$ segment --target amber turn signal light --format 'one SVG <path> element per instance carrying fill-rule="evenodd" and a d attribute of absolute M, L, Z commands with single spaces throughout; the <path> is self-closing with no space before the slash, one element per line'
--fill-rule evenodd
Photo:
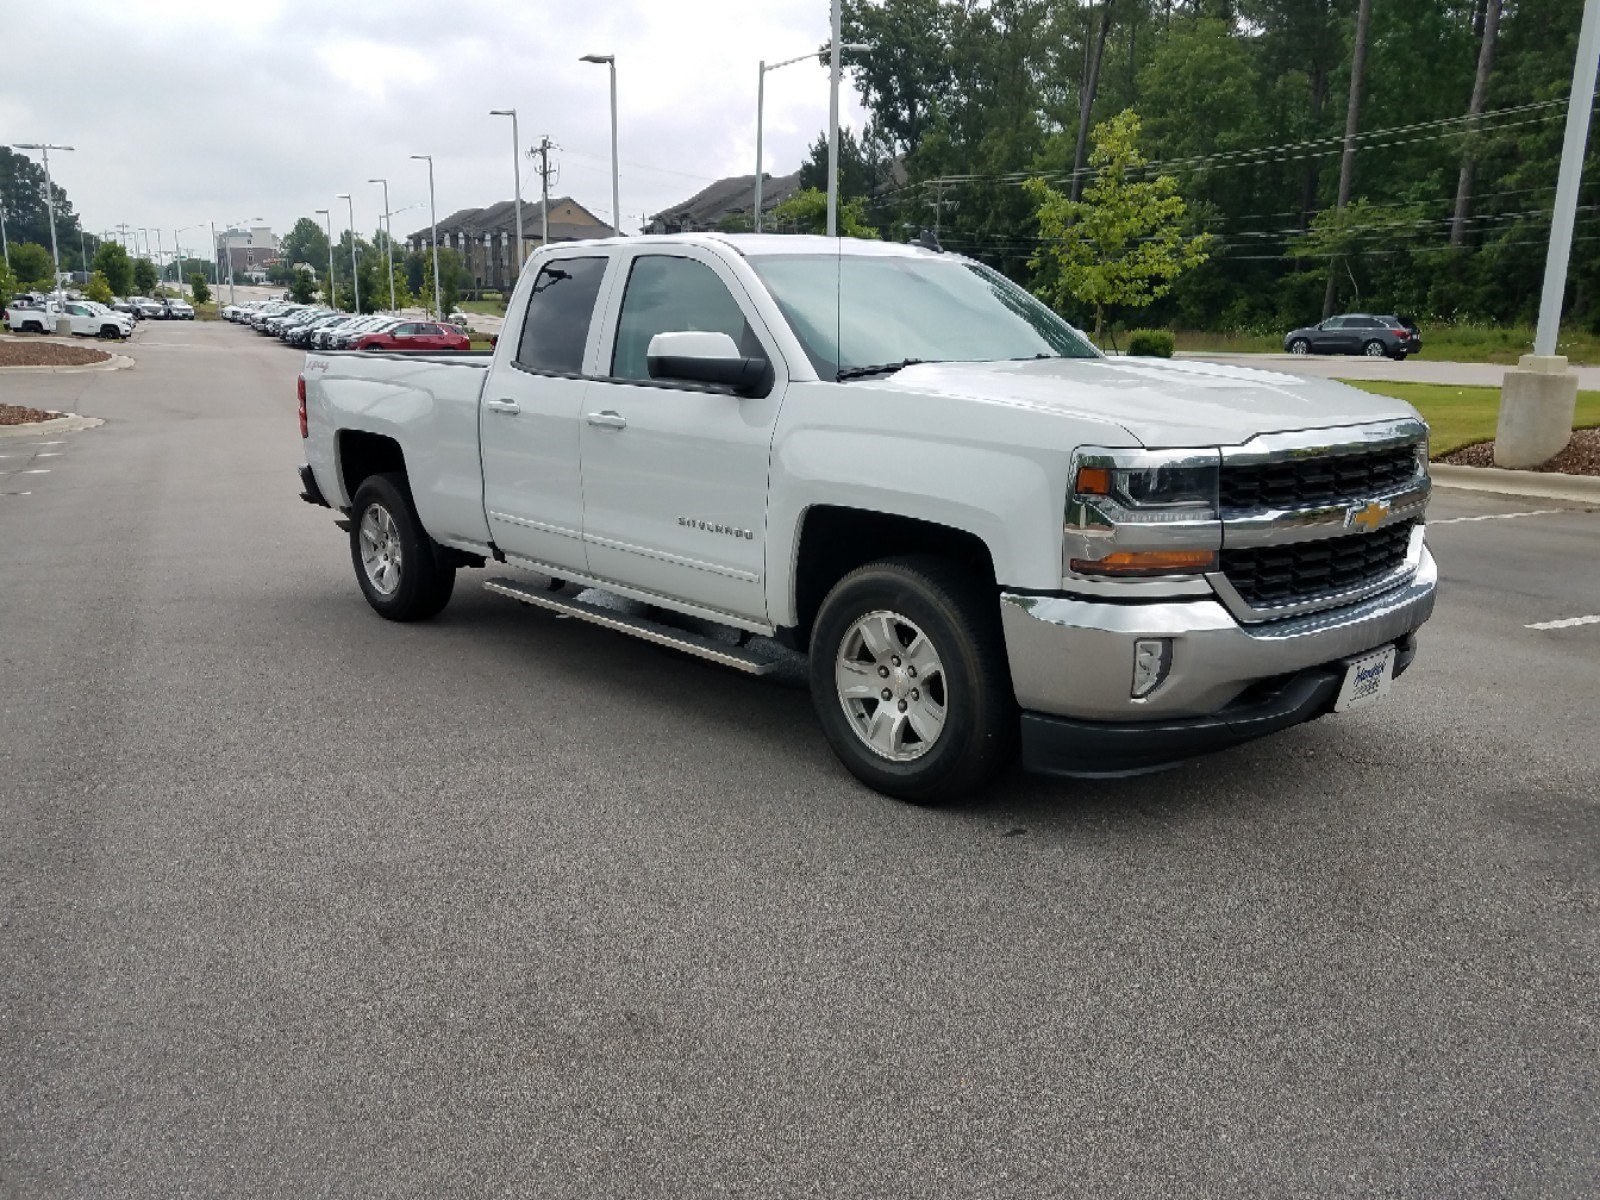
<path fill-rule="evenodd" d="M 1112 492 L 1112 469 L 1103 467 L 1080 467 L 1076 476 L 1075 492 L 1080 495 L 1090 495 L 1109 496 Z"/>
<path fill-rule="evenodd" d="M 1081 574 L 1124 575 L 1146 575 L 1200 572 L 1214 569 L 1216 565 L 1215 551 L 1163 550 L 1159 551 L 1132 551 L 1114 552 L 1101 559 L 1090 560 L 1074 559 L 1070 562 L 1071 570 Z"/>

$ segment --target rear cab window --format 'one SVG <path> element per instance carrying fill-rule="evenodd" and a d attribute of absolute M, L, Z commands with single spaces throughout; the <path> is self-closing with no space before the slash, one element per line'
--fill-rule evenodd
<path fill-rule="evenodd" d="M 599 292 L 609 261 L 608 255 L 587 255 L 547 261 L 540 267 L 531 287 L 512 365 L 530 372 L 575 376 L 582 374 L 585 352 Z"/>

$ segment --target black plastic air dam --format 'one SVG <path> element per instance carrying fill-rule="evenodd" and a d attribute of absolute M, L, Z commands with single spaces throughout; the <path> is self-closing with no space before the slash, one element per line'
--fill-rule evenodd
<path fill-rule="evenodd" d="M 1208 716 L 1126 723 L 1086 721 L 1029 711 L 1022 712 L 1020 730 L 1022 766 L 1028 771 L 1041 774 L 1089 778 L 1117 778 L 1168 769 L 1196 757 L 1232 747 L 1327 714 L 1335 703 L 1345 673 L 1342 661 L 1300 671 L 1266 699 L 1232 706 Z M 1395 677 L 1399 677 L 1414 659 L 1417 645 L 1415 634 L 1396 641 Z"/>

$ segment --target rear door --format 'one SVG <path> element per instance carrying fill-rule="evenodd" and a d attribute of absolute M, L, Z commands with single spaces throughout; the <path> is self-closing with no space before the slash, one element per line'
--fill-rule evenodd
<path fill-rule="evenodd" d="M 615 328 L 602 346 L 603 371 L 586 396 L 581 434 L 585 537 L 591 574 L 750 620 L 765 620 L 764 549 L 771 436 L 787 374 L 773 341 L 737 278 L 715 254 L 697 247 L 676 246 L 664 251 L 630 250 L 619 256 Z M 688 330 L 729 333 L 745 354 L 761 354 L 774 364 L 777 377 L 766 395 L 743 397 L 710 385 L 651 380 L 645 358 L 650 339 L 658 332 Z"/>
<path fill-rule="evenodd" d="M 591 383 L 585 373 L 597 334 L 593 317 L 611 259 L 607 253 L 590 253 L 546 261 L 531 280 L 523 280 L 529 296 L 520 328 L 505 327 L 501 340 L 516 340 L 498 355 L 485 383 L 479 420 L 484 480 L 484 504 L 494 542 L 506 553 L 540 566 L 589 573 L 582 534 L 583 527 L 580 432 L 584 402 Z"/>

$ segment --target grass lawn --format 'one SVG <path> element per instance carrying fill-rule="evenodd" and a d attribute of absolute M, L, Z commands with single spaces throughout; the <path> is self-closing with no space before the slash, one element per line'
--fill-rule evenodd
<path fill-rule="evenodd" d="M 1532 352 L 1534 330 L 1528 326 L 1424 325 L 1422 331 L 1424 347 L 1420 360 L 1514 364 L 1521 354 Z M 1197 331 L 1180 331 L 1175 334 L 1176 350 L 1220 353 L 1283 352 L 1281 336 L 1240 333 L 1213 333 Z M 1557 353 L 1564 355 L 1575 365 L 1600 365 L 1600 336 L 1565 328 L 1558 339 Z"/>
<path fill-rule="evenodd" d="M 1496 429 L 1500 396 L 1499 389 L 1485 386 L 1456 386 L 1420 383 L 1344 380 L 1348 385 L 1373 393 L 1402 399 L 1414 405 L 1429 423 L 1432 430 L 1430 452 L 1436 458 L 1467 445 L 1493 440 Z M 1579 391 L 1574 425 L 1579 428 L 1600 426 L 1600 391 Z"/>
<path fill-rule="evenodd" d="M 470 300 L 462 300 L 458 305 L 461 311 L 480 315 L 497 316 L 504 316 L 506 308 L 506 303 L 503 297 L 498 299 Z"/>

